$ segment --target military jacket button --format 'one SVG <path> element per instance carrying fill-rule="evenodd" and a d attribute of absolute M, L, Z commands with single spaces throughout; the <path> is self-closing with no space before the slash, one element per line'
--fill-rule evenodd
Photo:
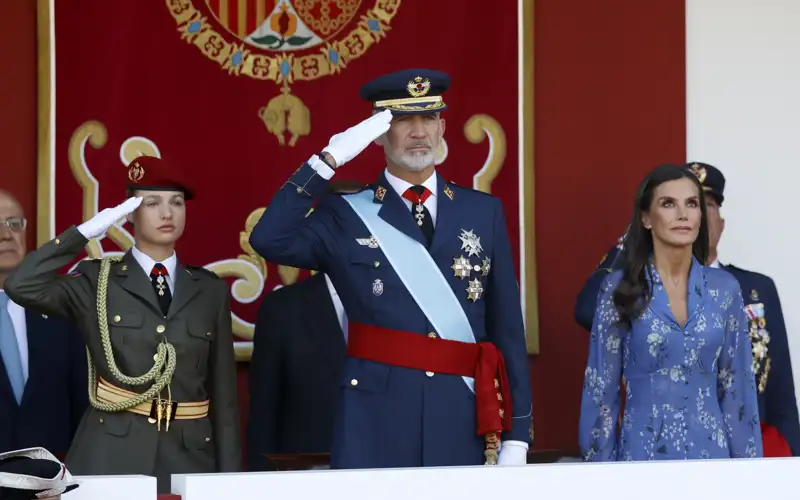
<path fill-rule="evenodd" d="M 429 378 L 434 376 L 434 373 L 430 371 L 426 371 L 426 374 Z"/>
<path fill-rule="evenodd" d="M 356 379 L 352 379 L 350 383 L 351 383 L 351 386 L 355 386 L 359 383 L 358 382 Z"/>
<path fill-rule="evenodd" d="M 158 327 L 156 329 L 157 332 L 160 333 L 164 333 L 166 328 L 165 327 L 164 325 L 158 325 Z"/>

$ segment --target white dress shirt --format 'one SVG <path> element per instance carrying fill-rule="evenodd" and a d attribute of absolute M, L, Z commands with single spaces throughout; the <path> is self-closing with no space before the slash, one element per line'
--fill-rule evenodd
<path fill-rule="evenodd" d="M 427 209 L 431 216 L 431 220 L 435 227 L 437 211 L 437 186 L 438 180 L 435 173 L 421 184 L 432 193 L 423 204 Z M 403 200 L 410 212 L 412 208 L 412 202 L 403 198 L 403 194 L 414 185 L 391 174 L 388 169 L 384 172 L 387 180 L 391 186 Z"/>
<path fill-rule="evenodd" d="M 29 370 L 27 331 L 25 310 L 19 305 L 15 303 L 9 297 L 8 306 L 8 310 L 17 340 L 19 350 L 24 380 L 28 380 Z M 5 293 L 1 288 L 0 293 Z"/>
<path fill-rule="evenodd" d="M 345 339 L 347 342 L 347 331 L 348 333 L 347 324 L 347 316 L 340 298 L 330 279 L 326 273 L 324 276 L 329 293 L 331 297 L 339 324 L 344 334 Z"/>
<path fill-rule="evenodd" d="M 718 260 L 719 259 L 715 259 L 708 267 L 716 268 L 720 268 L 720 264 Z"/>
<path fill-rule="evenodd" d="M 168 274 L 166 278 L 167 284 L 173 297 L 175 294 L 175 274 L 177 263 L 177 258 L 174 251 L 172 255 L 160 263 L 166 268 Z M 153 259 L 136 248 L 136 247 L 132 247 L 132 255 L 142 268 L 149 279 L 150 279 L 150 273 L 157 262 Z"/>

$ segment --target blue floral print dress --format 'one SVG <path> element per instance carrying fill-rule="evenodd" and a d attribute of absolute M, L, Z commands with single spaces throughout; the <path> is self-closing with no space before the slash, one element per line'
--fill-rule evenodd
<path fill-rule="evenodd" d="M 682 328 L 671 312 L 667 293 L 652 261 L 647 268 L 648 283 L 652 286 L 652 298 L 649 306 L 633 324 L 631 329 L 618 325 L 619 315 L 613 302 L 613 293 L 621 277 L 621 271 L 615 271 L 606 278 L 598 295 L 583 389 L 579 429 L 579 441 L 584 461 L 623 461 L 763 457 L 751 344 L 741 291 L 736 279 L 726 271 L 702 266 L 694 259 L 690 268 L 687 324 Z M 625 382 L 625 405 L 618 434 L 622 378 Z"/>

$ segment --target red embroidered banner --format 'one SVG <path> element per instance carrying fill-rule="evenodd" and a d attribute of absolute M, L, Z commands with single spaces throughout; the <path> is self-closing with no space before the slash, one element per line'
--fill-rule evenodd
<path fill-rule="evenodd" d="M 472 8 L 462 0 L 413 1 L 403 0 L 176 0 L 116 3 L 102 0 L 84 0 L 68 4 L 40 1 L 43 66 L 50 75 L 41 85 L 38 243 L 123 200 L 128 163 L 139 154 L 156 154 L 190 171 L 198 196 L 188 207 L 186 232 L 177 249 L 183 261 L 204 266 L 231 280 L 233 321 L 239 359 L 247 359 L 259 299 L 265 292 L 303 277 L 301 270 L 266 263 L 247 245 L 248 233 L 282 182 L 305 160 L 325 146 L 331 136 L 370 116 L 370 105 L 358 98 L 358 87 L 375 76 L 409 67 L 428 67 L 450 73 L 453 83 L 446 95 L 447 144 L 438 152 L 439 170 L 449 180 L 496 194 L 504 202 L 518 269 L 531 351 L 538 349 L 532 191 L 532 97 L 530 1 L 512 0 Z M 338 173 L 336 177 L 374 182 L 384 165 L 381 149 L 372 147 Z M 96 257 L 126 250 L 133 242 L 127 228 L 114 227 L 104 240 L 90 242 L 87 255 Z"/>

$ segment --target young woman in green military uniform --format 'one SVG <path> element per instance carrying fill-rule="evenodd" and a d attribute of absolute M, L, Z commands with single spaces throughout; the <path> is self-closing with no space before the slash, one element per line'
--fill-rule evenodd
<path fill-rule="evenodd" d="M 6 293 L 20 305 L 70 317 L 83 331 L 89 358 L 89 392 L 91 404 L 76 433 L 65 463 L 77 475 L 143 474 L 157 476 L 159 492 L 169 493 L 171 474 L 240 471 L 241 459 L 235 364 L 232 340 L 229 294 L 226 283 L 204 268 L 185 265 L 176 257 L 175 244 L 185 230 L 186 203 L 194 194 L 177 169 L 154 157 L 138 157 L 128 167 L 128 199 L 117 207 L 106 209 L 78 227 L 73 226 L 25 258 L 16 272 L 5 283 Z M 59 272 L 79 255 L 91 238 L 98 238 L 124 216 L 134 227 L 135 245 L 121 257 L 81 261 L 74 272 L 66 276 Z"/>

